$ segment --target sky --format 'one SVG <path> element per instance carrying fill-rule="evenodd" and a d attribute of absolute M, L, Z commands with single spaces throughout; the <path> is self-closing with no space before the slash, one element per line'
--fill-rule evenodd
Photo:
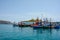
<path fill-rule="evenodd" d="M 27 20 L 34 18 L 35 20 L 38 16 L 41 20 L 41 16 L 42 18 L 46 18 L 50 19 L 51 17 L 52 21 L 60 21 L 60 0 L 0 0 L 0 20 L 5 20 L 15 22 L 13 21 L 17 22 Z"/>

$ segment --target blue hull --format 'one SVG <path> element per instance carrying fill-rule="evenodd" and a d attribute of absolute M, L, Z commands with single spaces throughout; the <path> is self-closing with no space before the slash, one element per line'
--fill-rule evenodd
<path fill-rule="evenodd" d="M 60 26 L 55 26 L 57 27 L 53 27 L 56 29 L 60 29 Z"/>
<path fill-rule="evenodd" d="M 38 29 L 39 28 L 48 29 L 52 29 L 52 27 L 40 26 L 33 26 L 33 28 Z"/>

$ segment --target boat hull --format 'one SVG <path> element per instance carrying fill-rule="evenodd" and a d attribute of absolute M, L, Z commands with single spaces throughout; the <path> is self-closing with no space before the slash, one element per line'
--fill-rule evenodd
<path fill-rule="evenodd" d="M 38 28 L 49 29 L 54 29 L 51 27 L 32 27 L 36 29 Z"/>
<path fill-rule="evenodd" d="M 19 25 L 19 27 L 29 27 L 31 25 Z"/>
<path fill-rule="evenodd" d="M 57 27 L 53 27 L 56 29 L 60 29 L 60 26 L 55 26 Z"/>
<path fill-rule="evenodd" d="M 31 26 L 36 29 L 38 28 L 49 29 L 53 29 L 55 27 L 45 26 Z"/>

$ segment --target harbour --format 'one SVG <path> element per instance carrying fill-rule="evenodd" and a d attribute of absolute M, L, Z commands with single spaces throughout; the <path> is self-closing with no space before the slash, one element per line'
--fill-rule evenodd
<path fill-rule="evenodd" d="M 10 25 L 4 24 L 0 24 L 0 40 L 49 40 L 47 39 L 52 40 L 59 40 L 60 38 L 60 29 L 40 29 L 42 28 L 37 29 L 30 27 L 16 27 L 18 26 L 14 27 L 13 26 L 13 25 L 8 24 Z"/>
<path fill-rule="evenodd" d="M 51 19 L 50 21 L 46 18 L 43 22 L 40 18 L 40 21 L 39 18 L 35 19 L 36 20 L 32 19 L 27 21 L 22 21 L 17 23 L 13 23 L 13 26 L 26 27 L 30 27 L 37 28 L 50 29 L 60 29 L 60 22 L 51 22 Z"/>
<path fill-rule="evenodd" d="M 60 40 L 60 0 L 0 0 L 0 40 Z"/>

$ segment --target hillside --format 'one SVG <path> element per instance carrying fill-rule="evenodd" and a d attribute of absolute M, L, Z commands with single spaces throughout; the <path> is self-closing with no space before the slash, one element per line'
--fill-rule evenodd
<path fill-rule="evenodd" d="M 0 24 L 11 24 L 11 22 L 10 21 L 0 20 Z"/>

